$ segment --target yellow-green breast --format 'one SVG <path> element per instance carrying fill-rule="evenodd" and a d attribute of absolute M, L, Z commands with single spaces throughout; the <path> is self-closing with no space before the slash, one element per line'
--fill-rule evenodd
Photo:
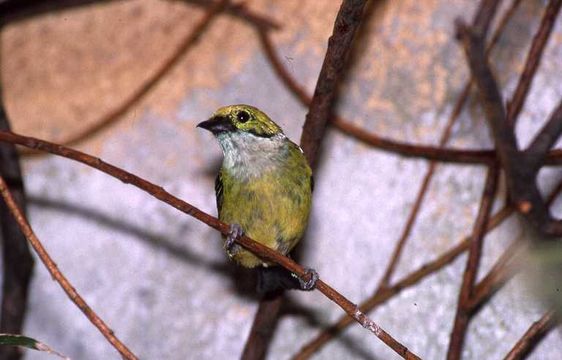
<path fill-rule="evenodd" d="M 259 164 L 245 163 L 235 165 L 229 164 L 226 156 L 217 181 L 217 191 L 217 200 L 220 220 L 229 224 L 238 223 L 249 237 L 286 255 L 294 247 L 304 234 L 308 221 L 311 204 L 312 181 L 311 170 L 300 148 L 282 135 L 283 144 L 277 149 L 275 154 L 259 154 L 266 158 L 265 162 Z M 237 246 L 228 254 L 232 259 L 241 265 L 247 267 L 253 267 L 267 264 L 248 251 Z M 246 171 L 239 166 L 254 166 L 259 167 Z"/>

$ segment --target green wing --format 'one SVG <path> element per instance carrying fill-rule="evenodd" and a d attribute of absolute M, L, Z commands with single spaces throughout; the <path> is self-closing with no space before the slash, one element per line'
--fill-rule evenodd
<path fill-rule="evenodd" d="M 215 180 L 215 187 L 216 201 L 219 217 L 221 212 L 223 201 L 224 196 L 223 195 L 223 187 L 222 176 L 222 171 L 219 171 L 219 172 Z"/>

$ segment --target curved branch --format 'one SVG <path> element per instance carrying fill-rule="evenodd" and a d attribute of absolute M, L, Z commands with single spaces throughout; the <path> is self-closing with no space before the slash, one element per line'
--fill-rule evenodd
<path fill-rule="evenodd" d="M 221 0 L 213 4 L 195 26 L 188 36 L 184 38 L 173 52 L 143 84 L 140 88 L 136 89 L 125 101 L 105 115 L 98 121 L 61 142 L 66 145 L 72 145 L 80 142 L 100 132 L 121 119 L 128 111 L 148 94 L 172 68 L 176 66 L 188 49 L 192 47 L 197 43 L 201 36 L 218 14 L 226 8 L 229 2 L 228 0 Z M 29 150 L 21 153 L 22 156 L 36 156 L 44 153 Z"/>

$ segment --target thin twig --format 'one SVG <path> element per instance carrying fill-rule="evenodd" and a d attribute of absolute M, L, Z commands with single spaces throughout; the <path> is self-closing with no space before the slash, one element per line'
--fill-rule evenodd
<path fill-rule="evenodd" d="M 18 224 L 20 229 L 31 245 L 52 276 L 59 284 L 68 296 L 85 315 L 98 329 L 102 334 L 125 359 L 136 360 L 137 358 L 114 334 L 114 333 L 83 299 L 67 279 L 60 271 L 35 234 L 26 219 L 22 211 L 16 203 L 8 188 L 7 184 L 1 176 L 0 179 L 0 192 L 5 202 Z"/>
<path fill-rule="evenodd" d="M 390 286 L 391 279 L 397 266 L 404 248 L 410 235 L 416 221 L 423 202 L 437 165 L 435 162 L 431 162 L 423 179 L 415 200 L 398 241 L 395 246 L 389 262 L 378 286 L 380 288 L 385 288 Z M 443 146 L 447 140 L 449 136 L 456 117 L 451 117 L 443 133 L 440 146 Z"/>
<path fill-rule="evenodd" d="M 447 354 L 447 359 L 451 360 L 460 358 L 465 337 L 466 330 L 471 317 L 471 312 L 469 306 L 469 302 L 472 295 L 474 284 L 476 278 L 480 260 L 483 241 L 486 231 L 487 224 L 494 200 L 497 189 L 498 170 L 496 166 L 491 166 L 488 170 L 487 178 L 485 184 L 479 211 L 474 226 L 473 235 L 471 240 L 468 258 L 460 291 L 454 323 Z"/>
<path fill-rule="evenodd" d="M 505 360 L 520 360 L 525 358 L 532 350 L 548 333 L 556 324 L 555 316 L 553 311 L 549 311 L 542 316 L 539 320 L 533 323 L 531 327 L 527 330 L 523 336 L 515 345 L 504 359 Z"/>
<path fill-rule="evenodd" d="M 131 108 L 145 97 L 160 81 L 170 70 L 176 66 L 183 57 L 187 50 L 191 48 L 198 42 L 202 35 L 221 11 L 223 11 L 229 2 L 228 0 L 215 1 L 205 14 L 195 25 L 187 37 L 182 40 L 174 51 L 166 59 L 150 77 L 123 102 L 100 119 L 89 126 L 59 143 L 71 146 L 95 135 L 121 119 Z M 28 151 L 21 152 L 21 156 L 36 156 L 44 153 L 36 151 Z"/>
<path fill-rule="evenodd" d="M 120 180 L 126 184 L 130 184 L 144 191 L 163 202 L 202 222 L 226 235 L 229 230 L 229 225 L 206 213 L 194 206 L 174 196 L 159 186 L 100 159 L 68 147 L 50 142 L 5 131 L 0 131 L 0 140 L 47 152 L 80 162 Z M 378 326 L 346 298 L 321 280 L 318 279 L 316 287 L 321 293 L 338 305 L 350 316 L 375 335 L 404 358 L 413 359 L 418 358 Z M 305 269 L 291 259 L 274 250 L 255 241 L 244 235 L 236 242 L 264 260 L 275 263 L 285 268 L 298 276 L 305 276 Z"/>
<path fill-rule="evenodd" d="M 429 160 L 448 162 L 478 164 L 487 164 L 493 162 L 495 158 L 495 152 L 488 150 L 472 150 L 446 149 L 437 147 L 421 145 L 416 145 L 390 140 L 368 132 L 337 115 L 333 115 L 330 124 L 345 134 L 376 148 L 409 157 L 420 157 Z M 277 52 L 271 41 L 269 33 L 258 29 L 258 37 L 265 53 L 276 73 L 286 86 L 302 105 L 307 106 L 311 104 L 312 99 L 303 88 L 287 71 L 283 65 Z"/>

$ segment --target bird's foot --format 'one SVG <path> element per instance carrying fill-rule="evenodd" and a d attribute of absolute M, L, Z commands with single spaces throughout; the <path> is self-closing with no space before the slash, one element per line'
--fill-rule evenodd
<path fill-rule="evenodd" d="M 317 281 L 319 279 L 319 275 L 317 271 L 315 269 L 309 268 L 305 268 L 305 273 L 303 276 L 299 277 L 298 276 L 298 280 L 300 285 L 300 289 L 304 291 L 310 291 L 314 289 Z M 304 280 L 307 279 L 308 277 L 308 280 Z"/>
<path fill-rule="evenodd" d="M 231 224 L 227 236 L 224 246 L 225 250 L 229 253 L 233 250 L 233 247 L 237 244 L 235 244 L 237 240 L 244 236 L 244 231 L 240 225 L 238 224 Z"/>

